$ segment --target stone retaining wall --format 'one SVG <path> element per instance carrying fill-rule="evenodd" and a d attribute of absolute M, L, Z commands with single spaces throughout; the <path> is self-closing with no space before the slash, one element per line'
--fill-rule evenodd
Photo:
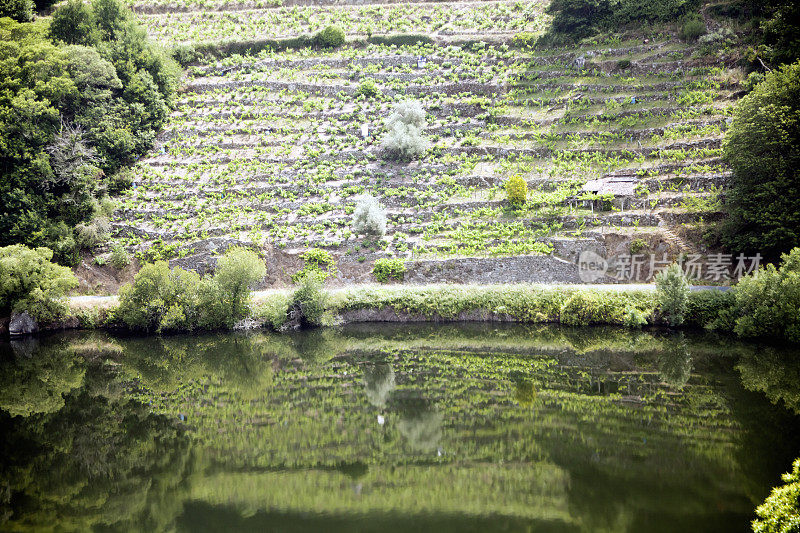
<path fill-rule="evenodd" d="M 502 258 L 491 257 L 471 258 L 458 258 L 442 260 L 429 260 L 411 261 L 406 264 L 407 269 L 405 284 L 450 283 L 469 283 L 488 284 L 511 283 L 581 283 L 578 273 L 577 265 L 552 256 L 518 256 Z"/>

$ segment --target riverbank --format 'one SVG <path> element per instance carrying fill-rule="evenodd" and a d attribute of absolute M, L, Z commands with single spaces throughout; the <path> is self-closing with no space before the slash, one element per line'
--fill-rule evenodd
<path fill-rule="evenodd" d="M 322 325 L 336 325 L 366 322 L 490 322 L 557 323 L 568 325 L 620 325 L 624 326 L 663 325 L 664 321 L 658 312 L 655 285 L 547 285 L 525 284 L 483 285 L 434 285 L 418 286 L 373 284 L 325 290 L 325 317 Z M 113 314 L 119 303 L 117 296 L 80 296 L 68 298 L 69 311 L 65 319 L 46 325 L 42 329 L 90 329 L 119 327 Z M 279 330 L 285 326 L 293 291 L 286 288 L 252 292 L 251 315 L 236 326 L 251 329 L 266 328 Z M 686 325 L 693 327 L 704 327 L 730 299 L 729 295 L 715 287 L 698 287 L 690 293 Z"/>

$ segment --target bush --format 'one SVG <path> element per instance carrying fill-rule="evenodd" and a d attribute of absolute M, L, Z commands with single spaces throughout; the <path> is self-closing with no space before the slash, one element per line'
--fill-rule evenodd
<path fill-rule="evenodd" d="M 796 533 L 800 528 L 800 459 L 796 459 L 792 465 L 792 471 L 784 474 L 781 477 L 785 485 L 774 488 L 763 504 L 756 509 L 756 514 L 760 517 L 752 522 L 753 533 Z"/>
<path fill-rule="evenodd" d="M 648 248 L 647 242 L 642 239 L 635 239 L 631 241 L 629 246 L 629 250 L 632 255 L 637 255 Z"/>
<path fill-rule="evenodd" d="M 262 281 L 266 274 L 265 262 L 254 251 L 239 247 L 235 247 L 228 250 L 218 261 L 213 280 L 218 287 L 224 312 L 222 321 L 212 325 L 232 327 L 236 321 L 240 320 L 249 314 L 249 306 L 251 302 L 251 291 L 258 282 Z"/>
<path fill-rule="evenodd" d="M 631 67 L 631 61 L 628 59 L 622 59 L 624 60 L 619 60 L 616 65 L 617 70 L 626 70 Z"/>
<path fill-rule="evenodd" d="M 372 272 L 376 279 L 382 283 L 388 282 L 389 280 L 402 281 L 404 277 L 406 270 L 405 264 L 402 260 L 398 259 L 380 258 L 375 261 Z"/>
<path fill-rule="evenodd" d="M 289 320 L 297 323 L 302 327 L 315 326 L 319 326 L 323 324 L 325 314 L 327 306 L 327 296 L 322 287 L 323 283 L 323 278 L 317 273 L 311 272 L 299 280 L 300 286 L 294 293 L 289 307 L 288 316 Z"/>
<path fill-rule="evenodd" d="M 356 96 L 363 96 L 367 98 L 372 98 L 376 97 L 381 94 L 374 80 L 370 78 L 366 78 L 359 85 L 355 93 Z"/>
<path fill-rule="evenodd" d="M 345 36 L 344 32 L 341 28 L 334 26 L 329 26 L 318 32 L 314 37 L 315 44 L 323 48 L 335 48 L 344 44 L 345 40 Z"/>
<path fill-rule="evenodd" d="M 515 175 L 508 179 L 504 184 L 506 191 L 508 202 L 514 207 L 521 207 L 525 205 L 528 191 L 527 184 L 523 177 L 519 175 Z"/>
<path fill-rule="evenodd" d="M 745 92 L 749 93 L 753 91 L 757 85 L 764 81 L 765 77 L 764 73 L 758 72 L 750 72 L 742 83 L 742 88 Z"/>
<path fill-rule="evenodd" d="M 694 16 L 686 19 L 680 28 L 679 35 L 681 39 L 687 42 L 693 42 L 698 40 L 698 38 L 706 33 L 706 26 L 702 19 L 698 16 Z"/>
<path fill-rule="evenodd" d="M 772 264 L 758 271 L 757 275 L 750 275 L 741 279 L 734 289 L 735 301 L 734 313 L 735 319 L 734 331 L 741 337 L 765 337 L 777 339 L 781 338 L 794 342 L 800 342 L 800 248 L 795 248 L 788 254 L 783 254 L 781 267 L 776 269 Z"/>
<path fill-rule="evenodd" d="M 86 249 L 92 248 L 108 240 L 110 236 L 111 227 L 109 219 L 104 216 L 100 216 L 87 223 L 81 223 L 77 225 L 75 229 L 76 237 L 76 242 L 79 247 Z"/>
<path fill-rule="evenodd" d="M 177 267 L 171 271 L 166 261 L 158 261 L 151 264 L 145 264 L 134 278 L 133 283 L 122 286 L 119 292 L 119 306 L 116 316 L 132 329 L 150 332 L 161 332 L 193 329 L 197 323 L 199 310 L 198 301 L 200 278 L 196 273 Z"/>
<path fill-rule="evenodd" d="M 183 45 L 179 45 L 172 49 L 171 55 L 176 62 L 184 68 L 203 59 L 203 54 L 197 50 L 195 46 L 190 44 L 185 44 Z"/>
<path fill-rule="evenodd" d="M 33 16 L 33 9 L 34 5 L 31 0 L 0 0 L 0 18 L 5 17 L 9 17 L 20 22 L 27 22 L 31 20 Z"/>
<path fill-rule="evenodd" d="M 410 160 L 423 154 L 430 147 L 428 142 L 422 134 L 426 124 L 424 109 L 419 101 L 405 101 L 396 104 L 391 115 L 386 120 L 387 133 L 382 144 L 389 158 L 403 160 Z"/>
<path fill-rule="evenodd" d="M 71 289 L 77 286 L 77 280 L 69 268 L 52 264 L 53 252 L 46 248 L 31 249 L 23 245 L 13 245 L 0 248 L 0 316 L 7 316 L 14 312 L 26 311 L 37 320 L 53 320 L 66 311 L 66 306 L 62 298 Z"/>
<path fill-rule="evenodd" d="M 622 323 L 625 326 L 631 328 L 640 328 L 648 323 L 647 321 L 649 313 L 632 306 L 628 306 L 624 309 Z"/>
<path fill-rule="evenodd" d="M 686 325 L 723 331 L 732 331 L 733 324 L 727 324 L 726 316 L 730 314 L 735 302 L 734 291 L 705 290 L 703 291 L 691 291 L 687 302 Z"/>
<path fill-rule="evenodd" d="M 582 291 L 572 293 L 561 306 L 560 313 L 560 323 L 565 325 L 578 326 L 584 326 L 599 323 L 623 323 L 623 310 L 618 307 L 612 299 L 601 293 Z"/>
<path fill-rule="evenodd" d="M 661 315 L 667 322 L 671 326 L 677 326 L 683 324 L 688 307 L 688 301 L 690 290 L 688 281 L 682 270 L 680 265 L 673 263 L 670 267 L 656 275 L 657 306 Z"/>
<path fill-rule="evenodd" d="M 130 255 L 123 246 L 119 243 L 115 243 L 112 248 L 110 259 L 111 266 L 118 270 L 120 270 L 124 268 L 130 264 L 131 259 Z"/>
<path fill-rule="evenodd" d="M 352 224 L 353 232 L 358 235 L 374 235 L 380 237 L 385 236 L 387 216 L 385 211 L 376 198 L 370 195 L 366 195 L 359 199 L 352 216 Z"/>
<path fill-rule="evenodd" d="M 520 32 L 515 35 L 512 39 L 512 45 L 516 47 L 523 48 L 529 48 L 534 46 L 537 40 L 536 34 L 528 32 Z"/>
<path fill-rule="evenodd" d="M 302 254 L 301 257 L 304 262 L 304 268 L 292 275 L 291 280 L 296 283 L 300 281 L 309 274 L 313 273 L 321 277 L 322 280 L 326 279 L 335 272 L 335 262 L 332 255 L 328 251 L 317 248 L 313 248 Z"/>
<path fill-rule="evenodd" d="M 750 94 L 741 99 L 735 109 L 732 123 L 723 142 L 723 156 L 731 166 L 732 172 L 724 208 L 728 215 L 722 230 L 722 240 L 729 250 L 754 255 L 757 251 L 772 261 L 780 254 L 800 245 L 800 219 L 796 215 L 800 210 L 800 62 L 769 72 Z"/>

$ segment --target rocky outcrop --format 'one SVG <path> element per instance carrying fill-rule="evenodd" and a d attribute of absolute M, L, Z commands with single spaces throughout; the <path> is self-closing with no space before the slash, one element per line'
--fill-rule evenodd
<path fill-rule="evenodd" d="M 10 337 L 17 337 L 32 334 L 38 332 L 39 328 L 35 319 L 29 315 L 28 311 L 23 311 L 25 312 L 12 314 L 8 329 Z"/>

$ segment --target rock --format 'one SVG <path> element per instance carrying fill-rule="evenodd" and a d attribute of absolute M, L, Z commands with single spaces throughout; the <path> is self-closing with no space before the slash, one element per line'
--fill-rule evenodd
<path fill-rule="evenodd" d="M 22 312 L 24 313 L 16 313 L 12 314 L 9 326 L 9 335 L 13 337 L 26 335 L 38 332 L 38 323 L 29 315 L 27 311 Z"/>

